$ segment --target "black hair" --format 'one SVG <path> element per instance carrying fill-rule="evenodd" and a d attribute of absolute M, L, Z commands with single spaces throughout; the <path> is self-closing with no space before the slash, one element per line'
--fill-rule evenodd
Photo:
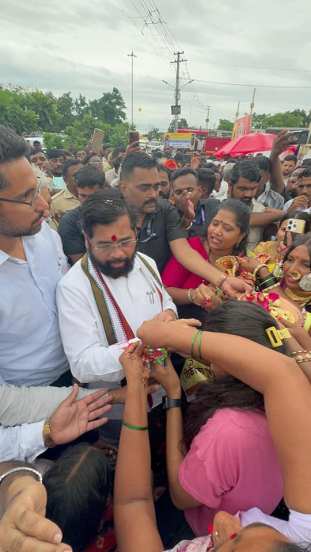
<path fill-rule="evenodd" d="M 128 208 L 117 189 L 109 188 L 105 190 L 96 192 L 89 197 L 81 206 L 81 217 L 82 227 L 84 231 L 89 238 L 93 238 L 93 230 L 95 225 L 107 225 L 111 224 L 117 220 L 122 216 L 126 215 L 129 217 L 131 228 L 136 231 L 136 220 L 134 215 Z"/>
<path fill-rule="evenodd" d="M 100 171 L 92 166 L 88 165 L 82 167 L 75 175 L 75 179 L 77 187 L 82 188 L 90 187 L 90 188 L 94 187 L 98 187 L 103 188 L 106 184 L 104 172 Z"/>
<path fill-rule="evenodd" d="M 83 163 L 78 159 L 70 159 L 66 161 L 65 162 L 63 168 L 63 178 L 65 179 L 67 175 L 68 171 L 71 166 L 83 165 Z M 81 168 L 82 170 L 82 167 Z"/>
<path fill-rule="evenodd" d="M 194 438 L 199 433 L 200 429 L 215 413 L 220 408 L 233 408 L 256 411 L 264 411 L 264 399 L 262 395 L 241 381 L 229 375 L 224 375 L 201 384 L 196 393 L 195 399 L 189 403 L 184 424 L 184 437 L 186 448 L 189 449 Z M 218 307 L 207 312 L 202 311 L 202 327 L 204 331 L 224 333 L 243 337 L 269 348 L 273 348 L 265 331 L 271 327 L 278 328 L 276 321 L 261 307 L 255 304 L 241 301 L 229 300 Z M 278 352 L 285 353 L 285 345 L 278 348 Z"/>
<path fill-rule="evenodd" d="M 111 153 L 111 159 L 113 159 L 117 157 L 121 154 L 125 153 L 125 148 L 122 146 L 118 146 L 114 148 Z"/>
<path fill-rule="evenodd" d="M 41 147 L 41 142 L 38 140 L 34 140 L 33 143 L 33 145 L 40 145 Z"/>
<path fill-rule="evenodd" d="M 216 175 L 214 170 L 210 168 L 207 168 L 203 167 L 205 168 L 200 168 L 197 172 L 198 179 L 199 185 L 207 191 L 208 195 L 210 195 L 214 189 L 216 181 Z"/>
<path fill-rule="evenodd" d="M 221 210 L 226 210 L 234 214 L 236 218 L 236 224 L 239 228 L 241 232 L 245 234 L 245 236 L 242 240 L 239 245 L 235 247 L 233 254 L 238 255 L 242 253 L 245 254 L 247 246 L 248 235 L 250 228 L 250 218 L 251 212 L 248 206 L 240 200 L 230 198 L 218 204 L 218 209 L 214 216 Z"/>
<path fill-rule="evenodd" d="M 152 157 L 157 160 L 164 158 L 166 158 L 166 155 L 164 154 L 165 153 L 159 150 L 157 150 L 152 153 Z"/>
<path fill-rule="evenodd" d="M 63 157 L 65 152 L 64 151 L 63 149 L 52 149 L 47 151 L 47 158 L 50 159 L 55 159 L 61 157 Z"/>
<path fill-rule="evenodd" d="M 86 165 L 88 164 L 91 158 L 96 156 L 97 157 L 101 158 L 101 155 L 95 152 L 90 152 L 85 156 L 87 157 L 83 160 L 83 164 Z"/>
<path fill-rule="evenodd" d="M 295 161 L 293 162 L 297 163 L 297 157 L 293 154 L 289 154 L 287 155 L 283 158 L 283 162 L 286 161 Z"/>
<path fill-rule="evenodd" d="M 56 523 L 62 529 L 64 541 L 71 546 L 75 552 L 83 552 L 96 536 L 103 514 L 108 505 L 112 495 L 113 475 L 111 464 L 103 451 L 83 443 L 67 448 L 49 471 L 44 475 L 44 484 L 47 490 L 47 505 L 46 514 L 48 518 Z"/>
<path fill-rule="evenodd" d="M 281 226 L 283 222 L 287 220 L 294 219 L 302 220 L 306 222 L 304 234 L 306 234 L 311 231 L 311 215 L 305 212 L 301 212 L 297 211 L 296 212 L 288 213 L 284 214 L 282 218 L 280 220 L 279 225 Z"/>
<path fill-rule="evenodd" d="M 302 163 L 301 168 L 303 168 L 310 167 L 311 165 L 311 158 L 307 158 L 303 160 Z"/>
<path fill-rule="evenodd" d="M 138 151 L 140 152 L 134 152 L 127 155 L 122 162 L 121 166 L 120 177 L 121 182 L 131 176 L 136 167 L 138 168 L 150 170 L 157 167 L 157 161 L 149 155 L 144 152 Z"/>
<path fill-rule="evenodd" d="M 157 165 L 158 171 L 163 173 L 163 172 L 167 174 L 169 178 L 170 181 L 171 179 L 172 171 L 165 166 L 159 163 Z"/>
<path fill-rule="evenodd" d="M 176 163 L 179 163 L 183 165 L 186 163 L 186 158 L 184 153 L 180 151 L 177 151 L 174 157 L 174 161 L 175 159 Z"/>
<path fill-rule="evenodd" d="M 233 165 L 230 178 L 230 183 L 233 185 L 237 184 L 240 177 L 244 178 L 249 181 L 258 183 L 260 180 L 260 173 L 257 165 L 255 161 L 250 159 L 246 159 L 238 162 Z"/>
<path fill-rule="evenodd" d="M 23 138 L 16 134 L 16 133 L 13 129 L 0 125 L 0 165 L 7 162 L 19 159 L 26 156 L 29 152 L 29 146 Z M 0 176 L 0 190 L 4 189 L 9 185 L 1 174 Z"/>
<path fill-rule="evenodd" d="M 272 167 L 271 161 L 270 159 L 263 155 L 262 155 L 255 158 L 255 161 L 260 171 L 271 172 L 271 165 Z"/>
<path fill-rule="evenodd" d="M 190 175 L 194 176 L 198 184 L 198 175 L 196 171 L 188 167 L 184 167 L 174 171 L 171 176 L 171 182 L 174 182 L 177 178 Z"/>
<path fill-rule="evenodd" d="M 303 235 L 301 235 L 297 236 L 294 240 L 292 245 L 289 248 L 286 253 L 284 257 L 283 262 L 286 262 L 291 252 L 296 248 L 302 245 L 306 246 L 307 249 L 309 254 L 310 262 L 310 266 L 311 264 L 311 232 L 308 233 Z"/>
<path fill-rule="evenodd" d="M 305 167 L 302 173 L 301 172 L 300 178 L 311 178 L 311 166 L 306 166 L 308 167 Z"/>

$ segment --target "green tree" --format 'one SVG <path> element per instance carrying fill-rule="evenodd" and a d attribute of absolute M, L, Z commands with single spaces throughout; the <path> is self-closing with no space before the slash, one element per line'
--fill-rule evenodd
<path fill-rule="evenodd" d="M 189 126 L 186 119 L 184 118 L 182 118 L 178 120 L 177 127 L 179 129 L 185 128 L 189 128 Z M 174 132 L 175 130 L 175 120 L 173 119 L 170 124 L 168 130 L 168 132 Z"/>
<path fill-rule="evenodd" d="M 101 94 L 103 95 L 98 99 L 92 100 L 89 104 L 91 114 L 96 118 L 109 124 L 117 124 L 123 122 L 126 118 L 125 110 L 126 108 L 124 101 L 120 92 L 115 86 L 111 92 Z"/>
<path fill-rule="evenodd" d="M 229 120 L 225 119 L 220 119 L 218 125 L 217 129 L 220 130 L 228 131 L 232 131 L 233 129 L 234 123 Z"/>
<path fill-rule="evenodd" d="M 62 134 L 46 132 L 44 132 L 43 135 L 44 144 L 47 149 L 62 149 L 67 147 L 68 138 L 66 135 Z"/>
<path fill-rule="evenodd" d="M 86 96 L 84 96 L 80 94 L 78 98 L 75 99 L 74 104 L 74 113 L 79 116 L 83 115 L 83 114 L 89 110 L 89 105 L 85 97 Z"/>
<path fill-rule="evenodd" d="M 311 121 L 311 110 L 307 111 L 299 109 L 295 109 L 297 110 L 276 113 L 274 114 L 260 114 L 254 113 L 252 122 L 253 128 L 258 129 L 266 129 L 270 127 L 291 128 L 304 128 L 308 127 Z"/>
<path fill-rule="evenodd" d="M 4 125 L 9 126 L 15 129 L 18 134 L 28 134 L 35 131 L 38 125 L 38 116 L 33 110 L 25 108 L 22 104 L 20 94 L 17 90 L 12 90 L 0 89 L 0 123 Z"/>
<path fill-rule="evenodd" d="M 147 135 L 149 141 L 150 140 L 160 140 L 161 138 L 162 133 L 160 132 L 158 128 L 154 128 L 150 131 L 149 131 Z"/>
<path fill-rule="evenodd" d="M 62 130 L 74 122 L 74 102 L 71 96 L 71 92 L 68 92 L 63 94 L 63 95 L 56 99 L 56 105 L 58 116 L 58 130 Z"/>

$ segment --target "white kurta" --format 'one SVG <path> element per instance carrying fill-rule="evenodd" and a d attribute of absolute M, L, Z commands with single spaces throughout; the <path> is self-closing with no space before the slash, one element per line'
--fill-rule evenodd
<path fill-rule="evenodd" d="M 119 359 L 125 340 L 121 330 L 117 331 L 118 344 L 109 346 L 98 309 L 94 298 L 90 283 L 83 270 L 79 260 L 63 278 L 60 282 L 57 289 L 57 300 L 59 315 L 60 330 L 65 352 L 69 361 L 72 372 L 76 379 L 83 383 L 101 382 L 104 387 L 118 387 L 123 376 L 123 372 Z M 136 256 L 133 270 L 127 276 L 115 279 L 104 276 L 106 282 L 108 286 L 134 333 L 143 322 L 152 318 L 162 311 L 162 306 L 159 294 L 156 289 L 158 285 L 149 271 L 140 259 Z M 163 310 L 172 309 L 176 314 L 176 308 L 171 298 L 162 285 Z M 105 295 L 111 318 L 115 316 L 109 298 Z M 153 268 L 158 273 L 155 262 L 151 258 L 145 257 Z"/>

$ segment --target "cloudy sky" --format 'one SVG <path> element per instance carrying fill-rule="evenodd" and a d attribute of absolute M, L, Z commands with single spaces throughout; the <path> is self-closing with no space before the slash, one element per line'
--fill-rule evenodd
<path fill-rule="evenodd" d="M 57 94 L 70 90 L 74 96 L 81 93 L 92 99 L 117 85 L 130 108 L 130 59 L 128 55 L 133 48 L 135 55 L 135 94 L 134 117 L 138 129 L 149 129 L 155 126 L 165 130 L 169 122 L 173 91 L 162 79 L 173 85 L 176 66 L 169 63 L 174 59 L 173 53 L 176 48 L 182 49 L 187 63 L 182 64 L 182 84 L 194 79 L 182 92 L 182 115 L 193 125 L 204 125 L 207 104 L 211 106 L 210 122 L 213 127 L 220 117 L 233 119 L 238 100 L 242 114 L 249 109 L 253 85 L 257 85 L 255 110 L 259 113 L 289 110 L 296 108 L 311 109 L 311 0 L 301 0 L 296 4 L 289 0 L 92 0 L 50 0 L 46 3 L 39 0 L 1 0 L 0 71 L 0 83 L 50 90 Z M 247 84 L 250 86 L 237 86 L 233 84 Z"/>

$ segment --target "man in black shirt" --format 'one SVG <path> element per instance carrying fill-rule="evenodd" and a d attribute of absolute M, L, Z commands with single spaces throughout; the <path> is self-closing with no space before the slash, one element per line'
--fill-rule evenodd
<path fill-rule="evenodd" d="M 137 216 L 138 240 L 138 250 L 152 257 L 157 263 L 159 270 L 163 269 L 171 254 L 190 271 L 222 288 L 224 292 L 231 296 L 237 293 L 239 294 L 248 289 L 244 282 L 236 278 L 227 277 L 203 259 L 195 250 L 191 248 L 187 240 L 187 231 L 181 227 L 179 214 L 176 209 L 164 200 L 159 200 L 159 192 L 160 186 L 157 162 L 144 152 L 135 152 L 126 156 L 121 166 L 120 179 L 120 190 L 129 207 L 135 209 Z"/>
<path fill-rule="evenodd" d="M 61 237 L 64 251 L 70 263 L 73 264 L 79 260 L 85 253 L 85 242 L 80 221 L 80 206 L 69 211 L 62 216 L 58 227 L 58 231 Z M 85 202 L 85 200 L 95 192 L 105 187 L 105 177 L 104 173 L 91 166 L 86 165 L 75 174 L 75 180 L 77 188 L 77 196 L 81 204 Z"/>

